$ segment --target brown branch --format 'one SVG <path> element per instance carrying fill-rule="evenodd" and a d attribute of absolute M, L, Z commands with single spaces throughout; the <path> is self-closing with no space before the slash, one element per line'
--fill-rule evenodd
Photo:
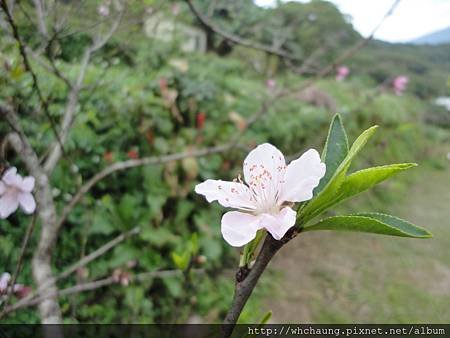
<path fill-rule="evenodd" d="M 102 36 L 100 35 L 95 38 L 91 46 L 87 47 L 84 53 L 79 72 L 76 80 L 74 84 L 72 84 L 69 94 L 60 128 L 61 144 L 57 143 L 50 146 L 50 153 L 44 165 L 44 168 L 47 173 L 51 173 L 56 166 L 63 152 L 62 144 L 64 144 L 67 138 L 71 127 L 75 119 L 79 97 L 79 94 L 82 89 L 84 79 L 93 54 L 104 46 L 118 28 L 124 15 L 124 8 L 119 13 L 106 34 Z"/>
<path fill-rule="evenodd" d="M 231 306 L 224 320 L 222 328 L 222 337 L 228 337 L 230 336 L 239 317 L 247 301 L 251 295 L 260 277 L 271 260 L 281 247 L 298 235 L 298 230 L 294 227 L 280 240 L 276 240 L 269 234 L 267 235 L 260 252 L 252 268 L 249 270 L 246 266 L 239 269 L 236 275 L 236 280 L 235 291 Z"/>
<path fill-rule="evenodd" d="M 203 26 L 209 30 L 223 37 L 224 39 L 239 45 L 258 50 L 287 59 L 300 62 L 301 58 L 294 55 L 290 53 L 271 46 L 264 45 L 255 41 L 248 40 L 233 34 L 225 31 L 220 28 L 213 23 L 206 17 L 196 8 L 191 0 L 185 0 L 189 7 L 191 11 Z"/>
<path fill-rule="evenodd" d="M 137 234 L 141 231 L 139 227 L 135 227 L 132 229 L 122 234 L 117 237 L 96 250 L 90 254 L 82 258 L 82 259 L 65 270 L 56 277 L 56 281 L 67 277 L 78 269 L 88 264 L 99 257 L 103 255 L 110 250 L 128 238 Z"/>
<path fill-rule="evenodd" d="M 69 214 L 87 192 L 98 182 L 113 173 L 136 167 L 148 165 L 157 165 L 180 160 L 189 157 L 199 157 L 223 152 L 232 148 L 235 147 L 235 142 L 224 144 L 224 145 L 198 150 L 184 152 L 167 155 L 150 157 L 146 157 L 139 159 L 129 160 L 115 163 L 103 169 L 83 185 L 73 197 L 71 201 L 67 204 L 63 210 L 60 218 L 58 222 L 61 225 L 66 219 Z"/>
<path fill-rule="evenodd" d="M 40 165 L 38 157 L 23 131 L 16 113 L 10 107 L 6 106 L 0 105 L 0 116 L 5 119 L 14 131 L 9 137 L 9 142 L 26 166 L 31 175 L 35 178 L 36 183 L 35 188 L 35 196 L 38 204 L 37 213 L 41 221 L 41 232 L 37 248 L 33 257 L 32 264 L 33 277 L 38 287 L 49 283 L 48 290 L 55 292 L 57 287 L 52 283 L 53 275 L 51 266 L 52 250 L 56 242 L 58 231 L 58 227 L 56 223 L 56 211 L 48 177 Z M 62 322 L 60 308 L 56 298 L 49 298 L 39 304 L 39 310 L 42 324 L 58 324 Z"/>
<path fill-rule="evenodd" d="M 36 222 L 36 215 L 33 215 L 31 220 L 28 226 L 23 240 L 21 249 L 14 273 L 13 274 L 10 285 L 7 292 L 5 301 L 3 305 L 4 309 L 8 306 L 8 302 L 14 289 L 14 286 L 21 271 L 24 257 L 25 256 L 25 252 L 34 229 Z M 0 319 L 3 317 L 3 311 L 0 315 Z"/>
<path fill-rule="evenodd" d="M 56 282 L 69 276 L 79 268 L 83 267 L 104 254 L 128 238 L 140 232 L 139 227 L 136 227 L 131 230 L 122 234 L 99 248 L 87 256 L 86 256 L 66 269 L 58 275 L 45 283 L 38 285 L 38 289 L 33 292 L 10 307 L 4 310 L 3 315 L 11 312 L 23 307 L 33 299 L 35 299 L 37 296 L 43 299 L 47 299 L 50 297 L 56 297 L 60 292 L 57 288 L 49 289 L 51 286 L 56 284 Z M 38 294 L 42 294 L 44 291 L 48 291 L 43 298 Z"/>
<path fill-rule="evenodd" d="M 54 122 L 51 116 L 49 111 L 48 102 L 44 97 L 40 88 L 37 77 L 29 61 L 26 49 L 19 34 L 17 26 L 14 21 L 8 7 L 7 0 L 1 0 L 0 5 L 5 13 L 8 22 L 12 30 L 13 37 L 14 37 L 18 44 L 19 51 L 23 60 L 24 65 L 25 69 L 32 77 L 33 87 L 37 94 L 39 99 L 45 115 L 50 124 L 50 126 L 59 146 L 61 147 L 62 154 L 65 154 L 63 144 L 61 140 L 57 130 Z"/>
<path fill-rule="evenodd" d="M 389 16 L 391 16 L 395 9 L 397 7 L 401 0 L 396 0 L 377 25 L 373 30 L 369 36 L 359 41 L 354 45 L 350 48 L 341 53 L 336 59 L 317 72 L 315 76 L 310 80 L 303 83 L 299 87 L 294 90 L 293 89 L 281 91 L 278 96 L 281 97 L 288 96 L 305 89 L 308 88 L 316 82 L 330 73 L 339 65 L 356 54 L 359 50 L 366 46 L 373 38 L 375 34 Z"/>
<path fill-rule="evenodd" d="M 33 0 L 33 1 L 35 8 L 38 26 L 39 33 L 45 38 L 47 39 L 48 37 L 48 32 L 47 27 L 45 21 L 45 16 L 44 11 L 43 4 L 41 0 Z"/>
<path fill-rule="evenodd" d="M 64 289 L 60 290 L 56 293 L 48 293 L 39 297 L 30 299 L 20 304 L 17 303 L 5 310 L 9 313 L 22 308 L 33 306 L 49 297 L 62 297 L 83 292 L 91 291 L 108 286 L 113 284 L 117 284 L 117 279 L 114 275 L 109 277 L 77 285 Z M 182 276 L 184 271 L 178 270 L 160 270 L 158 271 L 151 271 L 129 276 L 130 282 L 140 282 L 156 278 L 163 278 L 175 276 Z M 200 274 L 204 273 L 204 269 L 194 269 L 190 271 Z"/>

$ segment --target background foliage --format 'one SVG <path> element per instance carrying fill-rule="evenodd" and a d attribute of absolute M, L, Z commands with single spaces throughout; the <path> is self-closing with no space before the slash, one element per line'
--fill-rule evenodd
<path fill-rule="evenodd" d="M 360 38 L 342 14 L 329 2 L 315 1 L 307 4 L 286 3 L 275 9 L 261 9 L 249 1 L 219 1 L 210 18 L 225 30 L 268 44 L 281 39 L 285 49 L 303 58 L 321 46 L 330 46 L 330 51 L 316 58 L 314 65 L 305 75 L 299 76 L 276 58 L 228 43 L 208 32 L 208 53 L 183 53 L 176 42 L 164 42 L 145 36 L 140 25 L 149 6 L 173 19 L 172 5 L 181 6 L 177 21 L 200 27 L 182 2 L 150 1 L 136 2 L 130 9 L 118 33 L 97 56 L 88 70 L 86 83 L 92 85 L 93 90 L 84 92 L 80 98 L 78 115 L 65 149 L 72 161 L 62 160 L 52 179 L 57 204 L 61 209 L 83 181 L 114 161 L 146 156 L 168 154 L 227 142 L 242 126 L 242 120 L 257 111 L 262 100 L 273 93 L 266 86 L 266 79 L 274 79 L 277 86 L 294 87 L 312 75 L 314 71 Z M 191 258 L 194 267 L 205 269 L 206 274 L 194 275 L 190 281 L 181 276 L 159 278 L 125 286 L 119 284 L 61 299 L 66 322 L 130 323 L 185 322 L 197 314 L 209 322 L 221 320 L 230 301 L 233 286 L 231 277 L 238 255 L 221 239 L 219 226 L 222 209 L 216 205 L 209 205 L 192 191 L 196 183 L 208 178 L 234 179 L 239 174 L 245 151 L 235 150 L 224 155 L 214 155 L 198 159 L 188 158 L 178 163 L 138 168 L 115 174 L 100 182 L 76 208 L 64 226 L 53 255 L 56 269 L 62 269 L 124 231 L 140 225 L 142 231 L 65 282 L 65 286 L 111 275 L 115 269 L 135 273 L 160 269 L 183 268 Z M 449 143 L 448 114 L 432 105 L 432 98 L 450 93 L 446 84 L 450 70 L 450 45 L 431 47 L 389 44 L 375 41 L 348 62 L 352 74 L 345 82 L 338 82 L 332 77 L 319 81 L 314 87 L 329 96 L 343 117 L 351 139 L 370 125 L 379 124 L 382 128 L 355 168 L 383 163 L 416 162 L 440 169 L 448 166 L 443 154 L 444 145 Z M 310 147 L 322 149 L 332 113 L 328 107 L 301 102 L 300 95 L 282 99 L 270 108 L 268 114 L 248 131 L 242 141 L 243 145 L 252 146 L 262 142 L 271 142 L 287 154 L 295 154 Z M 48 121 L 35 111 L 37 100 L 31 89 L 31 78 L 24 69 L 15 44 L 3 34 L 0 40 L 0 99 L 18 107 L 34 146 L 42 154 L 54 139 Z M 75 33 L 54 42 L 50 51 L 55 56 L 57 65 L 70 76 L 80 67 L 80 51 L 92 40 L 86 27 L 98 19 L 95 5 L 91 2 L 81 9 L 83 15 L 71 18 L 70 27 Z M 13 271 L 18 254 L 18 248 L 29 218 L 19 213 L 0 223 L 0 265 L 4 271 Z M 61 82 L 35 64 L 43 91 L 49 98 L 51 115 L 56 120 L 60 119 L 67 92 Z M 365 202 L 382 210 L 405 191 L 412 180 L 403 177 L 370 193 Z M 395 96 L 387 85 L 376 95 L 376 86 L 399 74 L 406 74 L 412 80 L 405 96 Z M 257 296 L 241 317 L 243 321 L 257 321 L 264 313 Z M 38 318 L 33 308 L 6 317 L 7 322 L 37 322 Z M 35 34 L 23 16 L 19 28 L 31 46 Z M 20 279 L 21 283 L 32 284 L 30 266 L 26 265 Z M 197 1 L 198 8 L 207 13 L 209 1 Z M 263 295 L 271 280 L 266 280 L 256 294 Z M 8 158 L 10 164 L 23 168 L 10 152 Z M 1 121 L 0 132 L 4 136 L 8 127 Z"/>

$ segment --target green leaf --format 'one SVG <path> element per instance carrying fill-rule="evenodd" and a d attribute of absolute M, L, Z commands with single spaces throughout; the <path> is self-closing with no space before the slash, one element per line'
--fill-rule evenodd
<path fill-rule="evenodd" d="M 260 324 L 264 325 L 265 323 L 266 325 L 272 316 L 272 311 L 268 311 L 264 316 L 260 322 Z"/>
<path fill-rule="evenodd" d="M 336 114 L 331 122 L 328 134 L 322 155 L 322 160 L 326 165 L 326 171 L 325 175 L 321 180 L 317 188 L 315 189 L 314 194 L 316 195 L 324 188 L 345 158 L 348 153 L 348 139 L 340 115 Z"/>
<path fill-rule="evenodd" d="M 414 163 L 402 163 L 400 164 L 394 164 L 369 168 L 355 172 L 346 177 L 346 178 L 339 190 L 339 193 L 334 201 L 333 205 L 334 205 L 348 198 L 356 195 L 364 191 L 369 189 L 379 183 L 400 172 L 418 166 Z"/>
<path fill-rule="evenodd" d="M 101 213 L 96 213 L 93 218 L 92 224 L 89 228 L 89 233 L 92 234 L 97 234 L 110 235 L 115 229 L 113 225 L 107 218 L 103 212 L 99 212 Z"/>
<path fill-rule="evenodd" d="M 329 182 L 327 184 L 321 192 L 301 209 L 298 217 L 300 226 L 315 217 L 334 204 L 334 202 L 339 193 L 340 188 L 346 178 L 346 174 L 354 158 L 364 146 L 376 130 L 377 126 L 373 126 L 365 131 L 356 139 L 345 158 L 336 170 Z"/>
<path fill-rule="evenodd" d="M 171 257 L 176 267 L 181 270 L 185 270 L 188 267 L 190 258 L 190 253 L 186 251 L 181 254 L 174 252 L 171 253 Z"/>
<path fill-rule="evenodd" d="M 347 216 L 335 216 L 324 219 L 313 225 L 305 227 L 304 231 L 328 230 L 364 232 L 403 237 L 422 238 L 428 238 L 433 236 L 428 231 L 399 218 L 393 216 L 377 213 L 361 213 Z"/>

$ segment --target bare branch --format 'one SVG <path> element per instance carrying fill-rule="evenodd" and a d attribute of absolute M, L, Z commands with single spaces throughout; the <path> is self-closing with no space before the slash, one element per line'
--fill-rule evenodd
<path fill-rule="evenodd" d="M 14 131 L 9 137 L 10 143 L 14 149 L 26 166 L 31 175 L 35 178 L 36 185 L 35 190 L 35 194 L 38 205 L 37 212 L 41 221 L 41 233 L 37 249 L 35 252 L 32 263 L 33 276 L 37 286 L 39 287 L 50 282 L 48 290 L 56 292 L 56 286 L 52 283 L 53 277 L 51 266 L 51 253 L 57 238 L 58 231 L 58 227 L 56 223 L 56 211 L 50 186 L 48 177 L 40 165 L 38 157 L 29 142 L 21 127 L 17 114 L 10 108 L 6 106 L 0 105 L 0 116 L 6 119 L 9 124 Z M 39 304 L 39 309 L 42 323 L 54 324 L 58 324 L 62 322 L 60 309 L 56 298 L 52 297 L 47 299 Z"/>
<path fill-rule="evenodd" d="M 10 307 L 4 310 L 3 315 L 22 307 L 37 297 L 40 299 L 47 299 L 52 296 L 55 297 L 59 294 L 59 290 L 56 288 L 51 288 L 51 286 L 56 284 L 56 282 L 69 276 L 77 270 L 103 255 L 126 239 L 138 233 L 139 233 L 139 227 L 136 227 L 131 230 L 122 234 L 117 237 L 75 263 L 55 277 L 38 286 L 37 290 L 36 290 Z M 47 292 L 43 298 L 39 295 L 45 292 Z"/>
<path fill-rule="evenodd" d="M 27 72 L 29 72 L 32 78 L 33 83 L 33 87 L 37 94 L 43 109 L 44 113 L 50 124 L 53 133 L 60 147 L 62 153 L 64 154 L 64 149 L 63 144 L 59 136 L 54 122 L 50 114 L 48 107 L 48 102 L 44 97 L 40 88 L 37 77 L 30 64 L 26 50 L 25 46 L 22 41 L 19 34 L 18 29 L 9 10 L 8 5 L 6 0 L 1 0 L 0 4 L 2 8 L 6 15 L 9 24 L 12 30 L 13 35 L 18 44 L 20 53 L 23 60 L 24 66 Z"/>
<path fill-rule="evenodd" d="M 267 235 L 260 252 L 251 270 L 246 267 L 241 267 L 236 274 L 236 281 L 234 297 L 233 296 L 232 304 L 223 324 L 222 331 L 223 337 L 230 337 L 238 318 L 258 281 L 260 277 L 265 270 L 270 261 L 282 246 L 298 235 L 297 228 L 292 228 L 281 240 L 276 240 L 269 234 Z"/>
<path fill-rule="evenodd" d="M 77 109 L 79 96 L 85 76 L 88 67 L 93 53 L 95 52 L 104 46 L 118 28 L 122 19 L 124 12 L 123 7 L 114 21 L 109 31 L 103 36 L 100 35 L 95 38 L 91 46 L 87 47 L 84 53 L 77 79 L 71 88 L 60 128 L 61 143 L 64 144 L 68 136 L 71 127 L 74 121 Z M 50 147 L 51 151 L 44 165 L 44 168 L 47 173 L 51 173 L 56 166 L 62 154 L 62 149 L 61 144 L 55 143 Z"/>
<path fill-rule="evenodd" d="M 64 222 L 69 214 L 87 192 L 98 182 L 108 176 L 116 172 L 140 166 L 162 164 L 180 160 L 189 157 L 199 157 L 223 152 L 235 147 L 235 142 L 224 144 L 224 145 L 208 148 L 197 150 L 178 153 L 167 155 L 150 157 L 146 157 L 139 159 L 129 160 L 121 162 L 117 162 L 105 168 L 94 176 L 81 187 L 71 200 L 65 207 L 62 212 L 59 222 L 60 226 Z"/>
<path fill-rule="evenodd" d="M 36 222 L 36 215 L 33 215 L 26 232 L 25 236 L 23 240 L 21 249 L 14 273 L 11 280 L 10 287 L 9 287 L 7 292 L 5 301 L 3 306 L 6 308 L 8 304 L 8 302 L 14 289 L 14 285 L 15 285 L 18 277 L 22 268 L 23 261 L 25 253 L 27 247 L 35 226 Z M 2 316 L 2 314 L 0 314 L 0 319 Z"/>
<path fill-rule="evenodd" d="M 35 8 L 38 26 L 38 29 L 41 35 L 46 39 L 48 39 L 48 32 L 47 27 L 45 21 L 45 16 L 44 11 L 43 4 L 41 0 L 33 0 L 33 1 Z"/>
<path fill-rule="evenodd" d="M 202 14 L 199 11 L 193 4 L 192 0 L 185 0 L 189 7 L 192 13 L 193 13 L 203 26 L 217 34 L 221 36 L 225 39 L 236 44 L 240 45 L 257 50 L 263 51 L 267 53 L 291 60 L 295 61 L 299 61 L 302 59 L 290 53 L 271 46 L 264 45 L 257 42 L 245 39 L 223 30 L 214 24 L 206 17 Z"/>
<path fill-rule="evenodd" d="M 48 293 L 42 296 L 30 299 L 28 301 L 21 303 L 17 303 L 7 309 L 6 314 L 22 308 L 33 306 L 49 297 L 61 297 L 88 291 L 93 291 L 113 284 L 117 284 L 117 280 L 115 276 L 111 276 L 109 277 L 77 285 L 64 289 L 60 290 L 56 293 Z M 183 276 L 183 271 L 179 270 L 161 270 L 157 271 L 153 271 L 141 273 L 134 275 L 130 275 L 129 278 L 130 282 L 141 282 L 157 278 L 165 278 L 175 276 Z M 192 272 L 199 274 L 204 273 L 204 269 L 193 269 Z"/>
<path fill-rule="evenodd" d="M 103 255 L 110 250 L 128 238 L 137 234 L 141 231 L 139 227 L 134 227 L 134 228 L 120 235 L 114 239 L 104 245 L 90 254 L 84 257 L 79 261 L 68 268 L 58 275 L 55 279 L 57 281 L 67 277 L 78 269 L 88 264 L 99 257 Z"/>

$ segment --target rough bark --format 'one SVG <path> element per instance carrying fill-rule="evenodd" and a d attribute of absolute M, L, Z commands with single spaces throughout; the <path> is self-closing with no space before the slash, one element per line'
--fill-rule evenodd
<path fill-rule="evenodd" d="M 41 231 L 37 249 L 34 255 L 32 265 L 33 275 L 37 288 L 48 285 L 42 292 L 48 293 L 57 294 L 58 290 L 55 284 L 51 282 L 53 278 L 51 267 L 51 251 L 56 242 L 58 232 L 58 228 L 56 220 L 56 212 L 48 177 L 43 169 L 40 165 L 38 157 L 31 146 L 22 130 L 16 114 L 8 107 L 0 106 L 0 115 L 6 119 L 14 131 L 9 137 L 9 142 L 26 166 L 28 171 L 36 179 L 35 188 L 35 196 L 38 204 L 37 213 L 41 223 Z M 57 324 L 62 322 L 60 308 L 56 297 L 50 297 L 39 304 L 39 310 L 42 324 Z"/>

